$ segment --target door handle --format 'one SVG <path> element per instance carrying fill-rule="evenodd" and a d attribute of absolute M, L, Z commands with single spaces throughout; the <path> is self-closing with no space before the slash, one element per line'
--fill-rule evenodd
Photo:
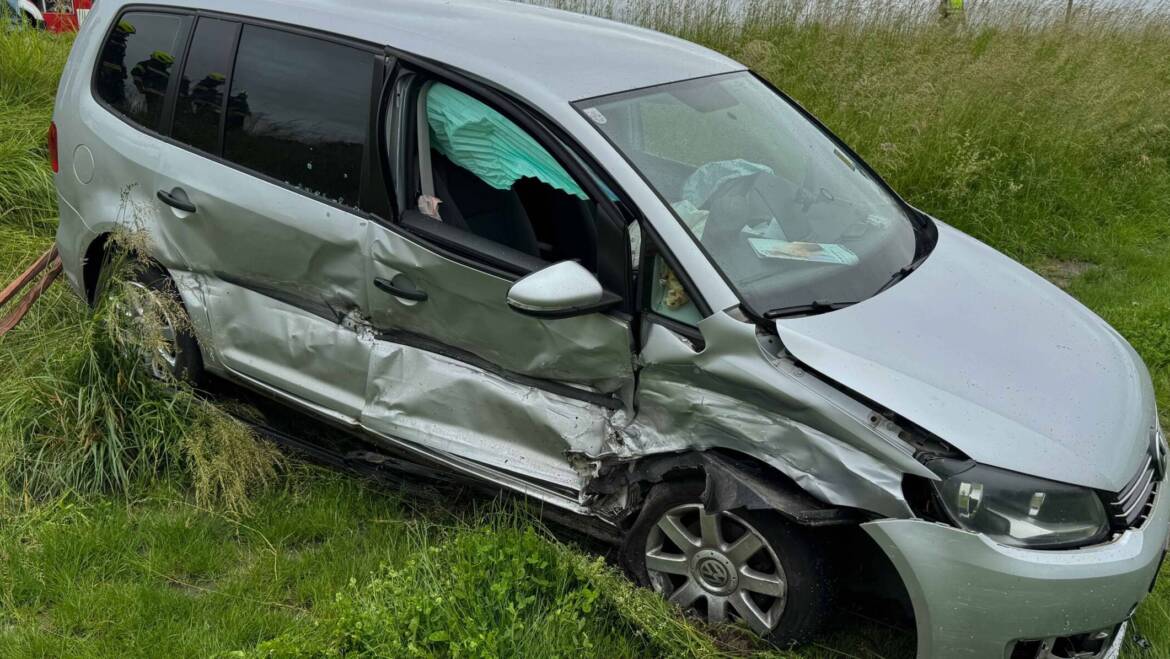
<path fill-rule="evenodd" d="M 179 187 L 175 187 L 169 192 L 162 190 L 158 190 L 157 195 L 158 199 L 170 206 L 179 210 L 194 214 L 198 208 L 191 202 L 185 191 Z"/>
<path fill-rule="evenodd" d="M 374 285 L 379 289 L 391 295 L 401 298 L 414 301 L 426 301 L 429 295 L 424 291 L 420 289 L 405 275 L 400 274 L 395 276 L 391 281 L 383 278 L 374 278 Z"/>

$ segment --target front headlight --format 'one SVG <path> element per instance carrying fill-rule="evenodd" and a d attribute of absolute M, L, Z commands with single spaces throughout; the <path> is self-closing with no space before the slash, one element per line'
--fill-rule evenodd
<path fill-rule="evenodd" d="M 1084 545 L 1104 539 L 1109 531 L 1107 516 L 1101 500 L 1092 490 L 958 460 L 939 460 L 931 466 L 939 473 L 945 473 L 943 480 L 932 483 L 942 505 L 956 525 L 967 530 L 984 534 L 1001 544 L 1029 548 L 1054 548 Z"/>

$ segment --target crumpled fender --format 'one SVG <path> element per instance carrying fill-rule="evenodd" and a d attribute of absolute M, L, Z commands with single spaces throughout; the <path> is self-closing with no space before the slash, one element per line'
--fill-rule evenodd
<path fill-rule="evenodd" d="M 791 483 L 780 480 L 775 473 L 762 466 L 713 451 L 705 451 L 663 455 L 625 464 L 624 468 L 614 469 L 589 484 L 587 493 L 604 495 L 616 492 L 632 484 L 662 482 L 672 472 L 702 470 L 705 481 L 702 503 L 707 511 L 724 511 L 740 509 L 776 511 L 793 522 L 808 526 L 821 526 L 851 523 L 870 519 L 874 516 L 856 509 L 838 507 L 823 503 Z"/>
<path fill-rule="evenodd" d="M 706 487 L 703 494 L 703 505 L 709 511 L 725 511 L 743 508 L 751 510 L 774 510 L 796 523 L 808 526 L 819 526 L 850 523 L 866 519 L 872 516 L 856 509 L 836 507 L 823 503 L 796 487 L 782 485 L 774 478 L 717 453 L 708 452 L 699 454 L 703 460 L 706 480 Z"/>
<path fill-rule="evenodd" d="M 784 476 L 758 476 L 749 488 L 743 481 L 720 495 L 717 481 L 712 489 L 713 504 L 735 499 L 754 505 L 786 503 L 767 483 L 790 481 L 808 497 L 827 506 L 862 510 L 889 517 L 906 518 L 914 516 L 902 495 L 902 478 L 908 473 L 930 478 L 932 474 L 913 458 L 913 448 L 899 438 L 899 429 L 875 410 L 836 389 L 786 357 L 781 346 L 768 344 L 776 338 L 758 335 L 755 325 L 734 319 L 724 312 L 714 314 L 699 323 L 707 345 L 699 349 L 661 326 L 651 325 L 641 357 L 635 416 L 631 420 L 614 415 L 610 453 L 600 460 L 631 461 L 683 452 L 751 455 Z M 716 464 L 714 472 L 733 482 L 729 475 Z"/>

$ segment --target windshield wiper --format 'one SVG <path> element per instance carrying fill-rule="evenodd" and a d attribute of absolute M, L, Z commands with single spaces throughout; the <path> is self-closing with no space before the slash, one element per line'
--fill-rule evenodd
<path fill-rule="evenodd" d="M 845 302 L 832 302 L 814 301 L 807 304 L 788 306 L 767 311 L 762 315 L 767 319 L 775 319 L 794 316 L 801 316 L 821 314 L 841 309 L 857 304 L 857 301 Z"/>
<path fill-rule="evenodd" d="M 887 282 L 880 287 L 873 295 L 879 294 L 888 289 L 902 280 L 907 276 L 915 271 L 925 260 L 925 255 L 917 259 L 906 266 L 893 273 Z"/>

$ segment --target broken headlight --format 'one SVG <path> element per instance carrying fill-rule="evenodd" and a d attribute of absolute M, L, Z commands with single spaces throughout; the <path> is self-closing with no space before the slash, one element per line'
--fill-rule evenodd
<path fill-rule="evenodd" d="M 1085 545 L 1105 538 L 1109 530 L 1107 516 L 1100 498 L 1090 489 L 1037 478 L 965 461 L 942 459 L 932 465 L 943 478 L 933 484 L 937 497 L 954 524 L 964 529 L 986 535 L 996 542 L 1017 547 L 1049 549 Z"/>

